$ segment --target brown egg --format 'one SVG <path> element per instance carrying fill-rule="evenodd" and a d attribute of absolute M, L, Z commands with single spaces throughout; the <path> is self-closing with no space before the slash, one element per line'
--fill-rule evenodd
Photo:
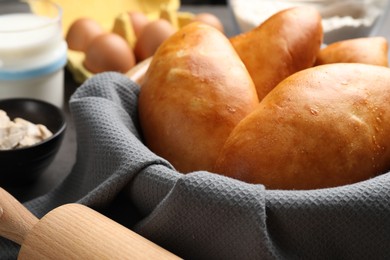
<path fill-rule="evenodd" d="M 146 25 L 142 31 L 137 41 L 135 46 L 134 51 L 137 61 L 141 61 L 147 58 L 152 56 L 160 45 L 164 41 L 176 31 L 174 27 L 167 21 L 163 19 L 158 19 L 151 22 Z"/>
<path fill-rule="evenodd" d="M 68 45 L 69 49 L 77 51 L 85 51 L 92 40 L 104 32 L 101 26 L 95 20 L 88 18 L 80 18 L 73 22 L 70 27 L 67 33 L 66 37 L 66 41 Z"/>
<path fill-rule="evenodd" d="M 134 54 L 132 50 L 124 39 L 118 35 L 113 33 L 105 33 L 95 38 L 88 47 L 85 54 L 85 58 L 83 64 L 86 69 L 93 73 L 98 73 L 106 71 L 114 71 L 124 73 L 126 72 L 135 65 L 135 59 Z"/>
<path fill-rule="evenodd" d="M 135 12 L 129 12 L 130 20 L 136 37 L 138 38 L 140 34 L 143 29 L 149 22 L 149 21 L 145 14 L 141 12 L 137 12 L 133 11 Z"/>
<path fill-rule="evenodd" d="M 224 28 L 223 25 L 218 17 L 213 14 L 209 13 L 200 13 L 194 16 L 193 21 L 195 21 L 202 22 L 218 29 L 219 31 L 224 32 Z"/>

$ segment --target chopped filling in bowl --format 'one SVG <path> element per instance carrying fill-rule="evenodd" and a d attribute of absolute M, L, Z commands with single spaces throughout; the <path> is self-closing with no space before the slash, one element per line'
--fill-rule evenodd
<path fill-rule="evenodd" d="M 41 124 L 35 124 L 31 122 L 21 118 L 16 118 L 13 120 L 10 119 L 7 114 L 4 110 L 0 110 L 0 150 L 12 149 L 30 146 L 42 141 L 52 136 L 52 132 L 45 126 Z"/>

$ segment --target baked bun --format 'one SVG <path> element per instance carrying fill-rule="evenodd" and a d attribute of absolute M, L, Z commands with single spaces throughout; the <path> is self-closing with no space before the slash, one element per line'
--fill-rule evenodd
<path fill-rule="evenodd" d="M 321 49 L 317 57 L 316 65 L 328 64 L 333 63 L 362 63 L 383 66 L 388 66 L 388 43 L 385 37 L 366 37 L 364 38 L 358 38 L 345 40 L 333 43 Z"/>
<path fill-rule="evenodd" d="M 152 151 L 171 162 L 177 170 L 184 173 L 197 170 L 211 170 L 219 152 L 231 131 L 248 113 L 252 112 L 259 102 L 253 82 L 248 72 L 225 35 L 218 30 L 204 23 L 194 22 L 184 27 L 164 42 L 155 53 L 141 85 L 139 100 L 139 117 L 144 138 L 146 144 Z"/>
<path fill-rule="evenodd" d="M 305 6 L 301 6 L 281 11 L 272 16 L 259 26 L 246 33 L 240 34 L 230 39 L 232 44 L 247 68 L 255 84 L 259 98 L 259 100 L 263 99 L 278 83 L 288 76 L 300 70 L 313 66 L 322 43 L 323 35 L 321 17 L 318 11 L 314 8 Z"/>
<path fill-rule="evenodd" d="M 214 172 L 252 183 L 264 184 L 268 189 L 312 189 L 339 186 L 364 180 L 385 172 L 390 169 L 390 102 L 390 68 L 371 65 L 348 63 L 338 63 L 315 67 L 296 73 L 283 81 L 263 99 L 255 110 L 238 124 L 227 140 L 217 161 Z"/>

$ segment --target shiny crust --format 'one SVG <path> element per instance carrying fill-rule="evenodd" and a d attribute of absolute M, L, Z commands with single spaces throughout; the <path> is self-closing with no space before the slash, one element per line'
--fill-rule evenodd
<path fill-rule="evenodd" d="M 248 32 L 235 36 L 230 39 L 232 44 L 247 68 L 255 84 L 259 99 L 263 99 L 278 83 L 288 76 L 300 70 L 313 66 L 322 42 L 323 34 L 320 14 L 316 9 L 309 7 L 296 7 L 279 12 L 272 16 L 259 26 Z"/>
<path fill-rule="evenodd" d="M 249 113 L 253 110 L 259 102 L 254 85 L 247 70 L 228 40 L 223 34 L 213 27 L 199 23 L 191 23 L 183 28 L 162 44 L 155 54 L 143 80 L 139 98 L 139 117 L 146 145 L 155 153 L 170 161 L 178 171 L 187 172 L 198 170 L 211 170 L 219 152 L 227 137 L 235 126 Z"/>
<path fill-rule="evenodd" d="M 350 39 L 337 42 L 331 44 L 324 48 L 320 50 L 316 61 L 316 65 L 328 64 L 333 63 L 362 63 L 383 66 L 388 66 L 388 43 L 385 37 L 367 37 L 363 38 Z"/>
<path fill-rule="evenodd" d="M 343 63 L 319 66 L 296 73 L 279 84 L 259 105 L 256 110 L 246 117 L 233 131 L 226 143 L 216 164 L 215 172 L 251 183 L 260 183 L 271 189 L 309 189 L 331 187 L 353 183 L 373 177 L 390 169 L 390 108 L 390 69 L 378 66 L 361 64 Z"/>

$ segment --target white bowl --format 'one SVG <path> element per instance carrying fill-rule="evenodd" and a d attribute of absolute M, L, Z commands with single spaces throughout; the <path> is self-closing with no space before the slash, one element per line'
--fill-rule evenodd
<path fill-rule="evenodd" d="M 316 7 L 320 12 L 323 19 L 324 39 L 324 43 L 327 44 L 337 41 L 347 39 L 368 36 L 378 20 L 384 12 L 388 0 L 347 0 L 343 1 L 333 0 L 248 0 L 244 1 L 240 0 L 229 0 L 228 3 L 231 8 L 241 32 L 245 32 L 250 30 L 259 25 L 271 16 L 277 12 L 290 7 L 304 5 L 310 5 Z"/>

